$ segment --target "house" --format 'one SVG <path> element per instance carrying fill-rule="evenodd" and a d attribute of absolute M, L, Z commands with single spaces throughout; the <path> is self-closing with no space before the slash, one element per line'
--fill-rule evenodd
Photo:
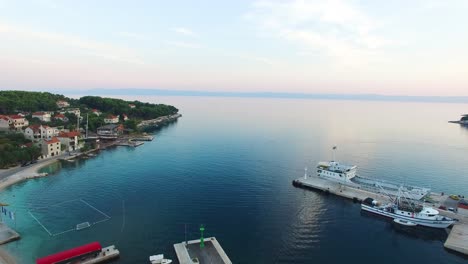
<path fill-rule="evenodd" d="M 29 125 L 29 121 L 22 116 L 18 115 L 12 115 L 8 116 L 8 117 L 10 125 L 10 128 L 12 128 L 16 130 L 20 130 L 22 127 L 27 126 Z"/>
<path fill-rule="evenodd" d="M 124 122 L 125 121 L 127 121 L 129 119 L 127 115 L 126 114 L 122 114 Z"/>
<path fill-rule="evenodd" d="M 62 144 L 66 147 L 66 150 L 71 151 L 77 150 L 79 149 L 79 145 L 78 138 L 80 137 L 80 133 L 77 131 L 73 131 L 71 132 L 61 132 L 57 137 L 61 143 Z"/>
<path fill-rule="evenodd" d="M 70 105 L 67 101 L 61 100 L 60 100 L 56 102 L 57 106 L 57 107 L 62 108 L 69 107 Z"/>
<path fill-rule="evenodd" d="M 9 120 L 8 116 L 0 115 L 0 131 L 8 131 L 10 128 L 10 118 Z"/>
<path fill-rule="evenodd" d="M 50 139 L 41 139 L 37 145 L 41 148 L 42 158 L 46 158 L 56 156 L 61 154 L 61 145 L 60 141 L 57 137 L 53 137 Z"/>
<path fill-rule="evenodd" d="M 81 113 L 79 108 L 68 108 L 70 109 L 66 109 L 65 112 L 67 113 L 71 113 L 78 117 L 78 115 L 79 117 Z"/>
<path fill-rule="evenodd" d="M 128 106 L 133 109 L 134 108 L 137 106 L 133 104 L 129 104 Z"/>
<path fill-rule="evenodd" d="M 108 139 L 115 139 L 120 135 L 123 133 L 123 125 L 114 124 L 110 124 L 108 125 L 102 126 L 97 129 L 97 134 L 99 138 Z"/>
<path fill-rule="evenodd" d="M 92 109 L 91 112 L 92 113 L 98 116 L 99 116 L 103 113 L 101 112 L 97 109 Z"/>
<path fill-rule="evenodd" d="M 25 129 L 23 133 L 25 137 L 26 138 L 36 142 L 40 141 L 42 139 L 46 139 L 50 140 L 54 137 L 58 136 L 59 132 L 60 131 L 56 128 L 51 127 L 44 125 L 31 125 Z"/>
<path fill-rule="evenodd" d="M 19 145 L 20 148 L 26 148 L 34 146 L 33 145 L 33 143 L 31 142 L 30 142 L 23 144 Z"/>
<path fill-rule="evenodd" d="M 109 124 L 115 124 L 119 122 L 119 116 L 112 115 L 108 115 L 105 119 L 104 117 L 104 123 Z"/>
<path fill-rule="evenodd" d="M 61 113 L 57 114 L 54 116 L 54 119 L 64 121 L 62 122 L 67 122 L 70 120 L 63 114 L 59 114 Z"/>
<path fill-rule="evenodd" d="M 32 114 L 32 118 L 37 118 L 42 121 L 45 122 L 49 122 L 51 121 L 51 117 L 50 113 L 46 112 L 36 112 Z"/>

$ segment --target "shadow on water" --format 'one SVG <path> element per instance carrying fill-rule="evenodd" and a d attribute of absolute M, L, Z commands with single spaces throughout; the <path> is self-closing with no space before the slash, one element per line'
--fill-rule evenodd
<path fill-rule="evenodd" d="M 361 216 L 368 218 L 372 218 L 378 221 L 388 222 L 387 228 L 390 232 L 394 232 L 411 238 L 418 239 L 426 241 L 438 241 L 445 242 L 448 236 L 447 231 L 444 229 L 433 228 L 421 226 L 420 225 L 416 226 L 404 226 L 393 222 L 393 219 L 361 210 Z"/>
<path fill-rule="evenodd" d="M 174 119 L 176 120 L 170 121 L 163 123 L 159 126 L 148 127 L 143 129 L 143 132 L 149 133 L 153 133 L 166 130 L 177 124 L 178 120 L 179 119 Z"/>

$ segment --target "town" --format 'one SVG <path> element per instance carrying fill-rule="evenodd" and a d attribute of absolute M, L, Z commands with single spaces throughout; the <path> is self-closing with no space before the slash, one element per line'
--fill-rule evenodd
<path fill-rule="evenodd" d="M 131 142 L 131 136 L 146 140 L 150 137 L 142 137 L 141 131 L 149 127 L 157 127 L 161 124 L 178 118 L 177 110 L 163 112 L 159 115 L 150 116 L 151 119 L 144 119 L 138 115 L 138 102 L 132 103 L 117 99 L 94 97 L 85 97 L 82 101 L 60 99 L 55 101 L 54 109 L 42 109 L 38 111 L 27 111 L 12 109 L 1 109 L 0 116 L 0 149 L 4 150 L 0 158 L 0 168 L 7 168 L 20 165 L 27 166 L 40 160 L 55 157 L 76 155 L 77 153 L 117 144 L 133 146 L 138 145 Z M 105 109 L 91 108 L 93 104 L 103 105 Z M 113 114 L 117 112 L 121 112 L 125 109 L 131 111 L 133 115 L 125 113 Z M 119 106 L 112 105 L 110 109 L 109 104 L 114 104 L 118 102 Z M 145 103 L 142 107 L 149 107 Z M 91 104 L 85 100 L 92 101 Z M 15 105 L 13 108 L 19 107 Z"/>

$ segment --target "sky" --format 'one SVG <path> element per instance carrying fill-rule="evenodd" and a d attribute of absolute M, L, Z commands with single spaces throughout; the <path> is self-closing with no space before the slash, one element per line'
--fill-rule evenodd
<path fill-rule="evenodd" d="M 242 1 L 213 0 L 181 1 L 138 0 L 132 1 L 102 0 L 0 0 L 0 89 L 36 90 L 49 89 L 60 90 L 75 89 L 125 88 L 236 92 L 277 92 L 302 93 L 455 96 L 468 96 L 468 0 L 372 0 L 366 1 L 342 0 Z"/>

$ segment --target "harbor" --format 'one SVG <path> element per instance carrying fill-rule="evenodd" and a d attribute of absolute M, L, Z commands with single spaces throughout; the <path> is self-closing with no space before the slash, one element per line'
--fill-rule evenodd
<path fill-rule="evenodd" d="M 346 198 L 361 203 L 367 198 L 383 201 L 389 198 L 386 194 L 367 191 L 358 187 L 352 187 L 346 184 L 322 178 L 318 176 L 313 176 L 306 173 L 303 177 L 293 180 L 292 184 L 296 187 L 323 192 L 326 194 L 331 194 Z M 438 209 L 440 215 L 458 220 L 450 231 L 447 227 L 448 237 L 444 245 L 445 248 L 461 254 L 468 255 L 468 215 L 465 211 L 459 212 Z M 441 206 L 445 206 L 450 198 L 449 196 L 431 192 L 427 197 L 427 204 L 434 208 L 440 208 Z"/>

